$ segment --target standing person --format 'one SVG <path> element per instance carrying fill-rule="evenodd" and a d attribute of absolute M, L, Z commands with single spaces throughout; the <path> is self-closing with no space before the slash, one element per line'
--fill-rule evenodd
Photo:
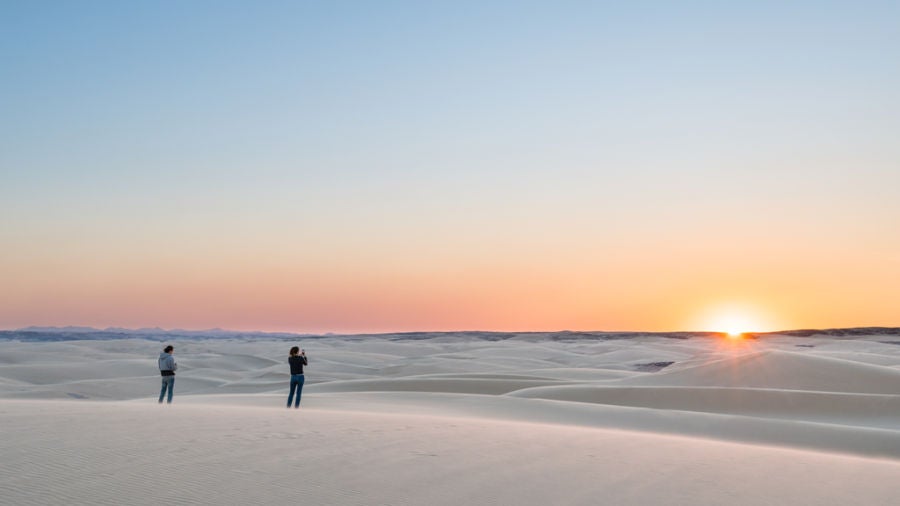
<path fill-rule="evenodd" d="M 305 350 L 301 350 L 296 345 L 290 349 L 289 362 L 291 374 L 290 385 L 290 392 L 287 401 L 287 408 L 290 408 L 294 397 L 295 389 L 296 391 L 296 400 L 293 408 L 299 408 L 303 386 L 305 381 L 303 367 L 308 364 L 307 358 L 305 354 Z"/>
<path fill-rule="evenodd" d="M 175 372 L 178 366 L 173 356 L 174 347 L 168 344 L 160 355 L 158 361 L 159 368 L 162 378 L 161 388 L 158 402 L 161 404 L 168 391 L 167 401 L 168 405 L 172 403 L 173 392 L 175 379 Z"/>

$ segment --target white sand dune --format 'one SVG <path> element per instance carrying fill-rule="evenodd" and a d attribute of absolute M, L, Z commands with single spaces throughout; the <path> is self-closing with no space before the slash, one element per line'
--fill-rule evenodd
<path fill-rule="evenodd" d="M 656 374 L 624 379 L 619 383 L 633 385 L 681 386 L 711 386 L 761 388 L 774 388 L 821 391 L 895 394 L 900 393 L 900 371 L 887 367 L 841 359 L 779 350 L 768 350 L 723 358 L 697 366 L 666 371 Z"/>
<path fill-rule="evenodd" d="M 516 391 L 509 394 L 517 397 L 532 398 L 673 410 L 745 415 L 758 417 L 887 428 L 900 428 L 900 395 L 866 394 L 854 394 L 773 389 L 726 388 L 716 387 L 627 387 L 568 385 L 537 387 Z"/>
<path fill-rule="evenodd" d="M 788 504 L 805 505 L 892 504 L 900 462 L 644 433 L 478 418 L 335 411 L 325 409 L 291 410 L 198 404 L 164 408 L 149 404 L 100 404 L 88 402 L 5 402 L 0 409 L 5 434 L 0 449 L 6 458 L 0 461 L 0 485 L 5 503 L 24 506 L 55 504 L 135 505 L 178 504 L 284 504 L 307 503 L 349 505 L 569 504 L 573 505 L 722 504 Z"/>
<path fill-rule="evenodd" d="M 617 379 L 642 374 L 636 371 L 616 370 L 601 368 L 588 368 L 584 367 L 578 368 L 573 367 L 571 368 L 554 367 L 540 369 L 540 376 L 543 378 L 574 381 L 600 381 Z"/>
<path fill-rule="evenodd" d="M 358 380 L 335 382 L 316 385 L 313 391 L 318 392 L 398 391 L 447 392 L 498 395 L 533 387 L 561 383 L 557 380 L 517 379 L 476 378 L 432 378 L 419 376 L 410 378 L 375 380 Z"/>
<path fill-rule="evenodd" d="M 175 343 L 179 364 L 174 405 L 157 406 L 159 342 L 135 339 L 41 343 L 0 341 L 0 452 L 0 504 L 268 504 L 315 501 L 322 504 L 718 504 L 894 504 L 900 459 L 900 348 L 876 337 L 851 339 L 777 337 L 732 343 L 703 338 L 681 340 L 652 337 L 610 341 L 552 341 L 529 335 L 500 342 L 443 335 L 432 339 L 333 337 L 296 342 L 311 356 L 301 410 L 284 409 L 289 372 L 284 358 L 292 342 L 269 340 L 197 340 Z"/>

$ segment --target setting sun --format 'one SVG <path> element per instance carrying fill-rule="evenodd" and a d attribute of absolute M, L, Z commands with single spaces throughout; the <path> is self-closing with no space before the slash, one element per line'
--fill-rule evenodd
<path fill-rule="evenodd" d="M 736 339 L 747 333 L 777 330 L 770 318 L 754 305 L 742 303 L 730 303 L 717 305 L 707 309 L 698 320 L 696 327 L 706 330 L 726 334 L 729 338 Z"/>
<path fill-rule="evenodd" d="M 713 330 L 726 333 L 731 338 L 736 338 L 741 336 L 742 334 L 753 331 L 757 327 L 748 320 L 735 317 L 724 317 L 721 321 L 714 323 L 712 328 Z"/>

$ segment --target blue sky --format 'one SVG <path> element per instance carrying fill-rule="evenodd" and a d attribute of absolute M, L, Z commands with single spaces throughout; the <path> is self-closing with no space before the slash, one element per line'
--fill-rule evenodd
<path fill-rule="evenodd" d="M 701 265 L 724 257 L 734 270 L 786 251 L 791 261 L 756 267 L 760 276 L 853 266 L 843 286 L 880 293 L 897 278 L 898 222 L 900 83 L 900 6 L 891 2 L 367 2 L 4 2 L 0 9 L 5 26 L 0 38 L 4 75 L 0 83 L 0 209 L 4 213 L 2 269 L 29 299 L 8 301 L 20 309 L 45 302 L 39 278 L 52 270 L 73 296 L 94 297 L 75 274 L 102 257 L 106 266 L 134 261 L 159 268 L 177 250 L 182 268 L 168 271 L 174 281 L 222 253 L 219 275 L 249 267 L 229 256 L 237 252 L 257 266 L 277 250 L 291 254 L 277 262 L 319 264 L 326 273 L 381 268 L 405 280 L 404 265 L 418 265 L 427 287 L 448 290 L 433 274 L 451 265 L 463 271 L 510 269 L 509 277 L 537 275 L 554 264 L 614 264 L 619 257 L 642 258 L 657 280 L 671 272 L 678 258 Z M 113 293 L 137 282 L 141 275 L 123 266 L 102 285 Z M 642 323 L 577 314 L 578 324 L 638 326 Z M 888 320 L 891 307 L 881 307 L 847 324 Z M 648 327 L 681 325 L 672 317 L 650 317 Z M 146 322 L 163 325 L 176 319 L 164 311 Z M 0 324 L 18 322 L 22 309 L 1 316 Z M 481 325 L 462 313 L 452 326 Z M 812 252 L 824 255 L 823 265 L 807 266 Z M 885 275 L 851 271 L 866 263 Z M 399 316 L 390 326 L 408 327 Z"/>

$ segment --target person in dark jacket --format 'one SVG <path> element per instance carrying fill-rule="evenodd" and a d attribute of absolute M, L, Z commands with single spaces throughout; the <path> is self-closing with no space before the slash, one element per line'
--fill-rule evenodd
<path fill-rule="evenodd" d="M 290 385 L 290 392 L 287 401 L 287 408 L 290 408 L 296 391 L 296 400 L 294 404 L 294 408 L 299 408 L 301 398 L 301 394 L 305 380 L 303 367 L 308 364 L 307 358 L 305 354 L 305 350 L 301 350 L 296 345 L 290 349 L 289 362 L 291 374 Z"/>
<path fill-rule="evenodd" d="M 173 356 L 174 348 L 170 345 L 165 347 L 158 359 L 158 364 L 162 379 L 161 388 L 159 398 L 160 405 L 168 392 L 167 399 L 167 403 L 171 405 L 172 401 L 175 377 L 175 372 L 178 366 Z"/>

